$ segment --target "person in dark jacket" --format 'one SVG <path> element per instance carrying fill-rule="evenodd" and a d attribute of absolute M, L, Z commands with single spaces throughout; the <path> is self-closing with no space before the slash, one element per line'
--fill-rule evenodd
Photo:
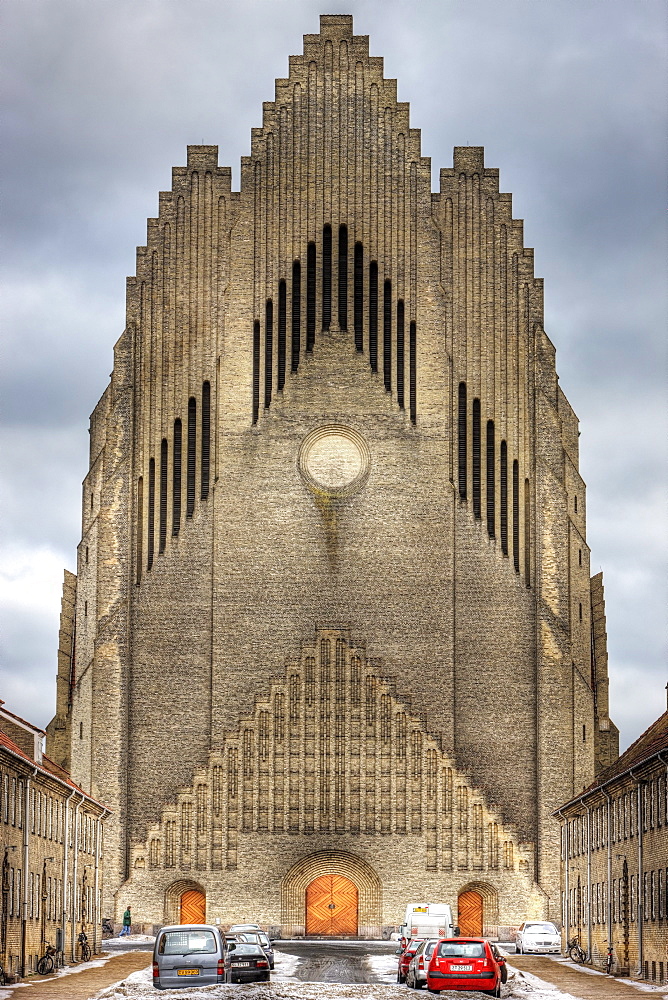
<path fill-rule="evenodd" d="M 125 936 L 130 935 L 131 931 L 131 908 L 128 906 L 123 915 L 123 926 L 118 936 Z"/>

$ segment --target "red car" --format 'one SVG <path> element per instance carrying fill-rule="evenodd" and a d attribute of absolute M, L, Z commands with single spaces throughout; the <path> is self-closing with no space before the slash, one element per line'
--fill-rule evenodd
<path fill-rule="evenodd" d="M 500 987 L 505 978 L 505 961 L 490 942 L 482 938 L 460 938 L 440 939 L 432 954 L 427 971 L 427 984 L 430 992 L 440 992 L 444 990 L 474 990 L 489 994 L 494 997 L 500 997 Z"/>
<path fill-rule="evenodd" d="M 405 983 L 409 963 L 416 953 L 418 945 L 422 942 L 423 938 L 411 938 L 404 948 L 400 948 L 397 952 L 399 959 L 398 963 L 397 980 L 398 983 Z"/>

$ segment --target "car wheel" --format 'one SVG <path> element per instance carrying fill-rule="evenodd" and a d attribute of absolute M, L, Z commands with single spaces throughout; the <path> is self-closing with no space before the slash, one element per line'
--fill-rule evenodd
<path fill-rule="evenodd" d="M 500 968 L 501 981 L 504 985 L 507 981 L 508 975 L 507 967 L 505 963 Z"/>

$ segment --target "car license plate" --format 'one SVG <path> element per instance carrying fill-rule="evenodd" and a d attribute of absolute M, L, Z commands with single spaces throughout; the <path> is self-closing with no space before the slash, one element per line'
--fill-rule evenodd
<path fill-rule="evenodd" d="M 473 966 L 469 964 L 467 965 L 462 965 L 452 966 L 452 970 L 456 972 L 459 971 L 473 971 Z"/>
<path fill-rule="evenodd" d="M 236 968 L 245 968 L 250 967 L 251 962 L 238 962 L 240 963 L 235 963 Z"/>
<path fill-rule="evenodd" d="M 176 972 L 178 976 L 192 976 L 199 975 L 199 969 L 180 969 Z"/>

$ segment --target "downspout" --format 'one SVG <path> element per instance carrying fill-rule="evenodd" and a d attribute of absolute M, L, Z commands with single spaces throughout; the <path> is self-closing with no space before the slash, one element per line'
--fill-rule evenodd
<path fill-rule="evenodd" d="M 76 946 L 77 904 L 78 900 L 77 893 L 78 853 L 79 827 L 79 808 L 85 798 L 81 792 L 81 801 L 76 803 L 75 810 L 73 828 L 73 862 L 72 895 L 71 950 L 72 960 L 76 962 Z"/>
<path fill-rule="evenodd" d="M 98 935 L 101 925 L 101 916 L 99 906 L 99 866 L 101 850 L 102 829 L 102 825 L 105 818 L 110 815 L 110 811 L 105 808 L 96 823 L 95 865 L 94 872 L 94 913 L 95 915 L 93 937 L 93 955 L 97 954 L 98 944 Z"/>
<path fill-rule="evenodd" d="M 592 946 L 591 902 L 591 839 L 592 835 L 591 816 L 591 808 L 587 805 L 587 902 L 587 956 L 591 962 Z"/>
<path fill-rule="evenodd" d="M 28 875 L 30 855 L 29 848 L 29 841 L 31 820 L 30 801 L 31 779 L 37 775 L 39 769 L 35 767 L 31 776 L 26 777 L 23 834 L 23 893 L 22 916 L 20 951 L 20 976 L 25 979 L 26 938 L 28 914 Z"/>
<path fill-rule="evenodd" d="M 62 915 L 61 916 L 61 943 L 64 962 L 64 955 L 67 925 L 67 892 L 68 888 L 69 848 L 68 842 L 69 838 L 69 811 L 70 802 L 76 792 L 73 790 L 65 801 L 64 823 L 63 836 L 63 850 L 64 854 L 63 869 Z"/>
<path fill-rule="evenodd" d="M 564 853 L 564 866 L 565 876 L 564 899 L 565 904 L 563 908 L 565 940 L 565 950 L 567 950 L 569 937 L 569 928 L 570 920 L 569 907 L 570 903 L 569 898 L 569 852 L 568 819 L 566 819 L 560 809 L 556 811 L 562 820 L 563 824 L 562 849 Z"/>
<path fill-rule="evenodd" d="M 612 838 L 611 811 L 611 797 L 605 788 L 601 789 L 607 800 L 607 877 L 606 910 L 607 937 L 608 945 L 612 946 Z"/>
<path fill-rule="evenodd" d="M 637 898 L 636 902 L 638 922 L 638 967 L 636 974 L 638 978 L 642 978 L 643 974 L 644 914 L 643 871 L 643 819 L 642 796 L 642 781 L 634 775 L 632 769 L 629 770 L 631 778 L 637 782 L 637 814 L 638 836 L 638 855 Z"/>

